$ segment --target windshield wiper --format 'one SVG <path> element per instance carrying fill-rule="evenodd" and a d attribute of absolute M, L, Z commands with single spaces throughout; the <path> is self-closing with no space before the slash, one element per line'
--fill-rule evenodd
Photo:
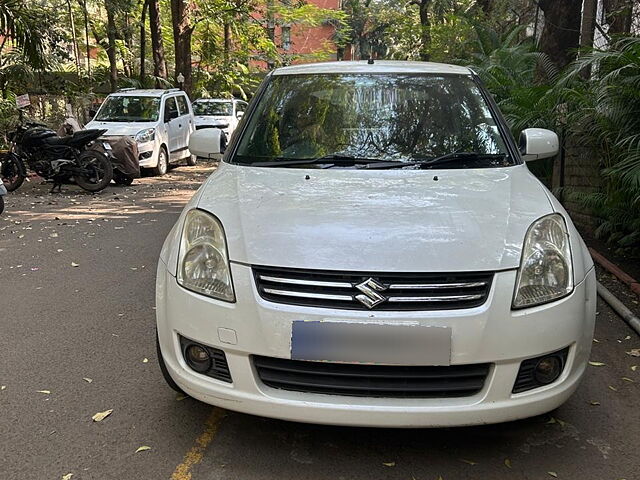
<path fill-rule="evenodd" d="M 339 154 L 330 154 L 322 157 L 303 159 L 289 159 L 285 157 L 280 157 L 270 161 L 264 161 L 247 163 L 245 164 L 250 166 L 273 167 L 281 167 L 320 164 L 338 164 L 342 165 L 367 164 L 382 163 L 387 164 L 391 162 L 383 160 Z"/>
<path fill-rule="evenodd" d="M 371 169 L 380 169 L 401 168 L 409 166 L 417 166 L 420 168 L 427 168 L 457 160 L 487 160 L 502 159 L 506 157 L 506 154 L 502 153 L 496 154 L 491 154 L 475 152 L 451 152 L 440 156 L 424 159 L 415 160 L 406 162 L 385 162 L 387 165 L 372 165 L 365 167 Z"/>

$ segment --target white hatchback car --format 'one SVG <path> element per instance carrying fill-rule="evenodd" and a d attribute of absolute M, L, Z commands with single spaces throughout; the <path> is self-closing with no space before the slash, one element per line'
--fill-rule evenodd
<path fill-rule="evenodd" d="M 214 99 L 202 98 L 193 102 L 196 129 L 211 128 L 218 128 L 224 132 L 224 136 L 221 136 L 221 150 L 224 151 L 226 144 L 235 130 L 247 107 L 247 103 L 241 100 L 235 99 Z"/>
<path fill-rule="evenodd" d="M 544 129 L 526 129 L 518 147 L 493 100 L 469 68 L 431 63 L 375 61 L 299 65 L 274 70 L 263 83 L 218 168 L 188 203 L 162 248 L 157 274 L 157 327 L 159 360 L 167 383 L 201 401 L 240 412 L 304 422 L 366 426 L 409 427 L 485 424 L 529 417 L 556 409 L 575 391 L 588 363 L 595 321 L 596 279 L 589 252 L 563 207 L 529 171 L 523 161 L 554 156 L 558 150 L 557 135 Z M 217 137 L 204 129 L 193 134 L 193 148 L 200 155 L 216 154 Z"/>
<path fill-rule="evenodd" d="M 189 153 L 188 144 L 191 133 L 195 130 L 195 122 L 191 104 L 186 93 L 178 89 L 156 90 L 139 90 L 126 88 L 109 95 L 103 103 L 92 121 L 86 125 L 86 129 L 108 129 L 104 137 L 109 140 L 116 140 L 122 136 L 129 136 L 135 139 L 138 145 L 140 167 L 152 169 L 154 175 L 165 175 L 170 163 L 185 160 L 190 165 L 194 165 L 197 158 Z"/>

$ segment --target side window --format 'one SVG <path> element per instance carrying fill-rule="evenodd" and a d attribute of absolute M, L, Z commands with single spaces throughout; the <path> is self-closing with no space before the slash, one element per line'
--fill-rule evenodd
<path fill-rule="evenodd" d="M 237 102 L 236 105 L 236 117 L 239 119 L 243 117 L 247 107 L 247 103 L 243 102 Z"/>
<path fill-rule="evenodd" d="M 166 122 L 176 118 L 179 116 L 177 105 L 174 97 L 170 97 L 165 100 L 164 120 Z"/>
<path fill-rule="evenodd" d="M 181 95 L 177 97 L 176 98 L 179 109 L 179 114 L 180 116 L 189 114 L 189 109 L 187 101 L 185 95 Z"/>

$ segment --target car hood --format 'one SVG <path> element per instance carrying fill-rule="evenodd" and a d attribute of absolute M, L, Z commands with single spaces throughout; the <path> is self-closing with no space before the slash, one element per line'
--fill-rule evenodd
<path fill-rule="evenodd" d="M 85 129 L 107 129 L 106 136 L 134 136 L 142 130 L 149 128 L 155 128 L 157 124 L 156 122 L 135 122 L 131 123 L 123 122 L 111 122 L 91 121 L 85 125 Z"/>
<path fill-rule="evenodd" d="M 230 260 L 255 265 L 350 271 L 454 272 L 510 269 L 519 267 L 522 244 L 528 228 L 536 219 L 554 212 L 543 187 L 524 165 L 503 168 L 444 170 L 381 170 L 266 168 L 239 166 L 222 163 L 203 188 L 198 207 L 217 215 L 225 228 Z"/>
<path fill-rule="evenodd" d="M 225 123 L 228 124 L 231 122 L 232 117 L 228 116 L 214 116 L 197 115 L 195 118 L 196 125 L 206 124 L 213 125 Z"/>

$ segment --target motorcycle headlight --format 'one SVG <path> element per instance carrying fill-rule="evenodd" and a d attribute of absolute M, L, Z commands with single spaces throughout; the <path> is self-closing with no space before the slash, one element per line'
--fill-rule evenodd
<path fill-rule="evenodd" d="M 512 308 L 523 308 L 543 304 L 561 298 L 570 294 L 574 286 L 573 282 L 572 261 L 567 227 L 563 217 L 558 214 L 552 214 L 537 220 L 528 230 L 523 247 L 521 265 L 517 275 L 516 288 Z"/>
<path fill-rule="evenodd" d="M 155 129 L 153 128 L 149 128 L 139 131 L 135 136 L 135 140 L 139 143 L 145 143 L 154 140 L 155 136 Z"/>
<path fill-rule="evenodd" d="M 201 210 L 193 209 L 187 213 L 183 228 L 179 251 L 177 280 L 180 285 L 195 292 L 214 298 L 234 303 L 235 299 L 229 264 L 225 235 L 221 223 L 213 216 Z"/>

